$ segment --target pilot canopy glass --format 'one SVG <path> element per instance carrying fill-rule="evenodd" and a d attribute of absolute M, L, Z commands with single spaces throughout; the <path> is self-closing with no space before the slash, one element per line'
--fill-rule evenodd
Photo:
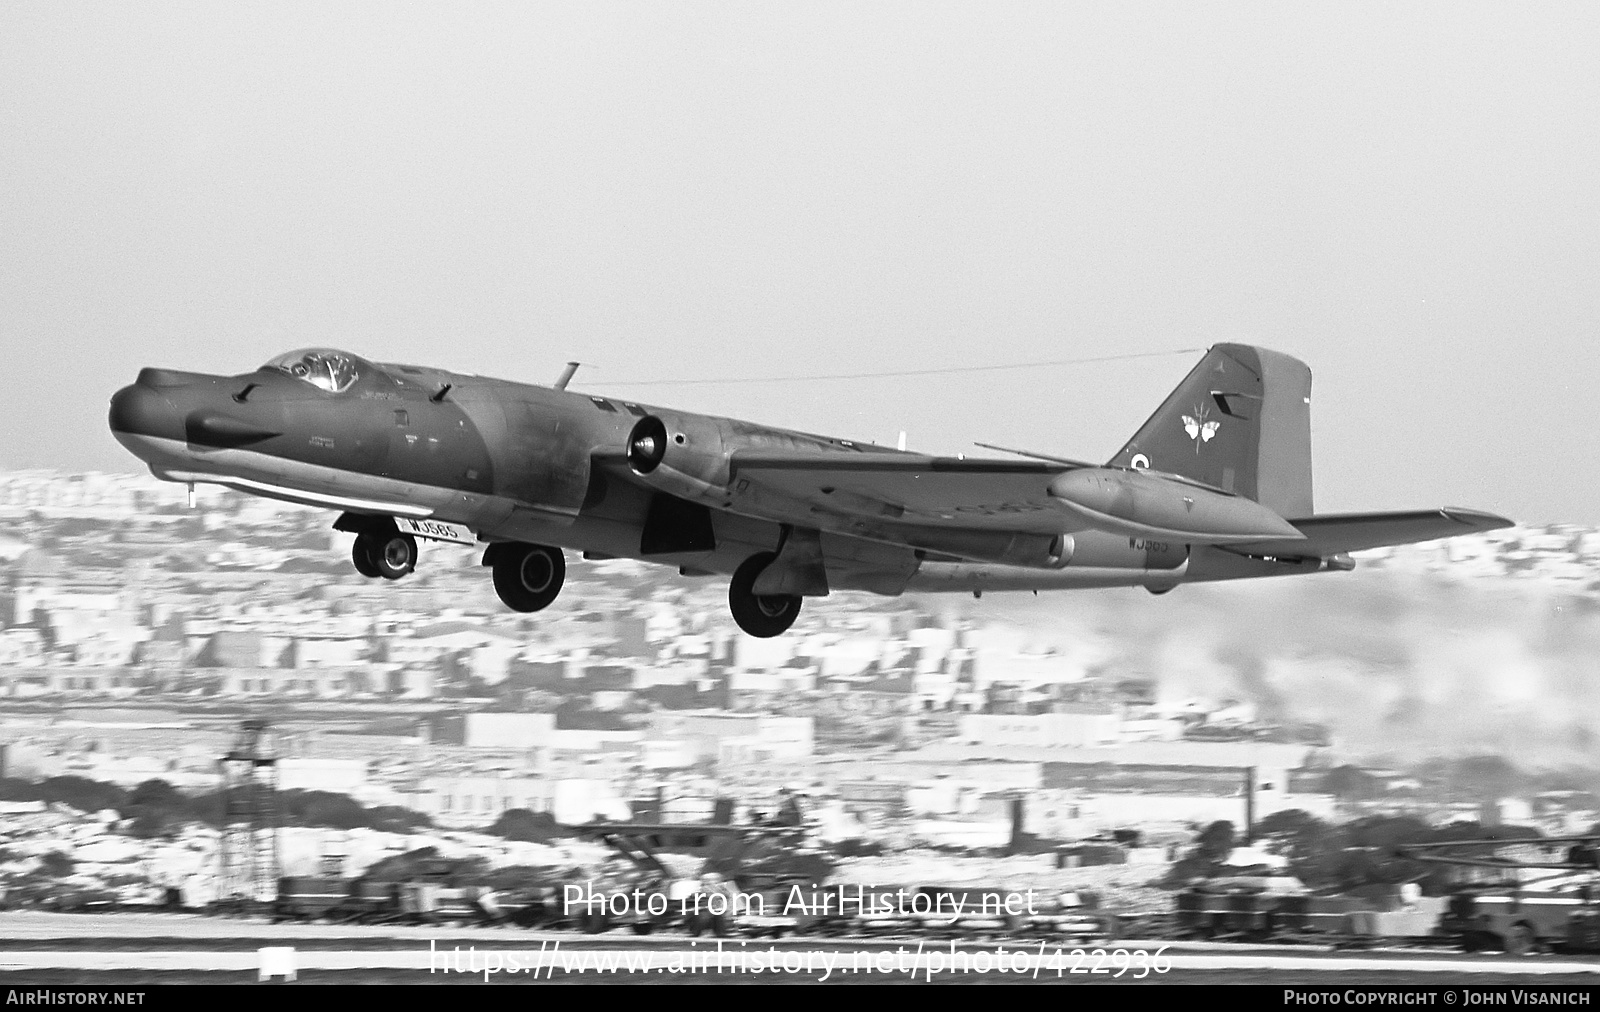
<path fill-rule="evenodd" d="M 264 368 L 280 371 L 327 391 L 337 393 L 348 389 L 359 377 L 358 359 L 346 353 L 331 349 L 301 349 L 278 356 L 267 363 Z"/>

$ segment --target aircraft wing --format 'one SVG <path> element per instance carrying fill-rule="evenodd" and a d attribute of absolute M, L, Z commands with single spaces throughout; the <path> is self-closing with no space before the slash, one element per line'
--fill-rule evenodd
<path fill-rule="evenodd" d="M 1304 557 L 1323 557 L 1381 547 L 1422 542 L 1508 527 L 1515 523 L 1511 520 L 1481 511 L 1451 507 L 1434 510 L 1357 514 L 1332 514 L 1288 521 L 1305 535 L 1305 540 L 1261 541 L 1228 546 L 1235 550 L 1257 555 L 1280 555 Z"/>
<path fill-rule="evenodd" d="M 924 525 L 1056 534 L 1063 529 L 1063 513 L 1049 491 L 1051 480 L 1075 467 L 1065 462 L 927 456 L 922 454 L 875 452 L 827 454 L 740 450 L 731 456 L 731 482 L 736 488 L 744 481 L 790 498 L 805 501 L 822 511 Z"/>

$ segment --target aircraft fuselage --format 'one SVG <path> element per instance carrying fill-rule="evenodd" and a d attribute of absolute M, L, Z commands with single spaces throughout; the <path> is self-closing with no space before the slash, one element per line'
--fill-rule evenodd
<path fill-rule="evenodd" d="M 686 575 L 733 574 L 729 600 L 740 626 L 755 635 L 777 635 L 792 623 L 801 599 L 845 588 L 892 595 L 914 590 L 970 592 L 1138 585 L 1159 593 L 1180 583 L 1351 568 L 1342 556 L 1294 550 L 1305 534 L 1262 503 L 1278 489 L 1255 492 L 1257 461 L 1277 452 L 1248 414 L 1263 371 L 1278 369 L 1292 389 L 1305 367 L 1290 358 L 1242 346 L 1219 346 L 1123 452 L 1131 462 L 1106 465 L 941 458 L 565 390 L 406 365 L 383 365 L 324 348 L 290 353 L 249 374 L 224 376 L 148 368 L 112 398 L 109 423 L 117 439 L 166 481 L 216 483 L 249 493 L 341 511 L 336 527 L 357 535 L 351 559 L 362 574 L 398 579 L 416 564 L 416 537 L 482 543 L 501 598 L 516 611 L 539 611 L 560 592 L 566 549 L 594 558 L 633 558 L 673 566 Z M 1227 368 L 1241 393 L 1216 394 L 1228 424 L 1186 404 Z M 1250 483 L 1248 496 L 1211 481 Z M 1309 512 L 1310 491 L 1289 486 Z"/>

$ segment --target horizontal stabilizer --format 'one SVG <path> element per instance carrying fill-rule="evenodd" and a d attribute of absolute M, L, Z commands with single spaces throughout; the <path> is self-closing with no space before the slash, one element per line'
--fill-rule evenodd
<path fill-rule="evenodd" d="M 1232 545 L 1232 549 L 1252 554 L 1306 557 L 1322 557 L 1380 547 L 1416 543 L 1470 534 L 1512 526 L 1514 521 L 1486 512 L 1453 507 L 1433 510 L 1359 514 L 1332 514 L 1288 521 L 1304 535 L 1304 540 L 1271 540 Z"/>

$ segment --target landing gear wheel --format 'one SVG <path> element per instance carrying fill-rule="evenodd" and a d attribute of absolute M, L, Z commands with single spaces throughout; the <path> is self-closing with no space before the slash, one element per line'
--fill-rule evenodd
<path fill-rule="evenodd" d="M 371 539 L 364 535 L 356 538 L 352 546 L 352 561 L 356 570 L 363 576 L 369 578 L 378 578 L 381 574 L 371 557 Z"/>
<path fill-rule="evenodd" d="M 753 637 L 770 638 L 782 634 L 792 626 L 801 610 L 802 598 L 796 595 L 755 595 L 752 589 L 761 572 L 776 559 L 775 553 L 758 553 L 745 560 L 736 571 L 729 585 L 729 606 L 734 619 L 742 630 Z"/>
<path fill-rule="evenodd" d="M 565 568 L 564 557 L 560 549 L 535 545 L 517 545 L 508 547 L 493 563 L 492 572 L 495 590 L 503 602 L 514 611 L 527 613 L 542 610 L 553 602 L 559 594 L 564 581 Z"/>
<path fill-rule="evenodd" d="M 1505 950 L 1508 955 L 1515 956 L 1525 956 L 1533 954 L 1537 951 L 1537 939 L 1533 931 L 1528 925 L 1520 923 L 1513 926 L 1507 934 L 1505 942 Z"/>
<path fill-rule="evenodd" d="M 395 532 L 370 538 L 368 556 L 378 575 L 390 580 L 400 579 L 414 570 L 418 556 L 417 543 L 410 534 Z M 363 535 L 357 540 L 367 539 L 369 535 Z"/>
<path fill-rule="evenodd" d="M 1115 915 L 1106 915 L 1102 921 L 1102 929 L 1103 941 L 1107 944 L 1115 942 L 1120 935 L 1122 926 L 1120 918 Z"/>

